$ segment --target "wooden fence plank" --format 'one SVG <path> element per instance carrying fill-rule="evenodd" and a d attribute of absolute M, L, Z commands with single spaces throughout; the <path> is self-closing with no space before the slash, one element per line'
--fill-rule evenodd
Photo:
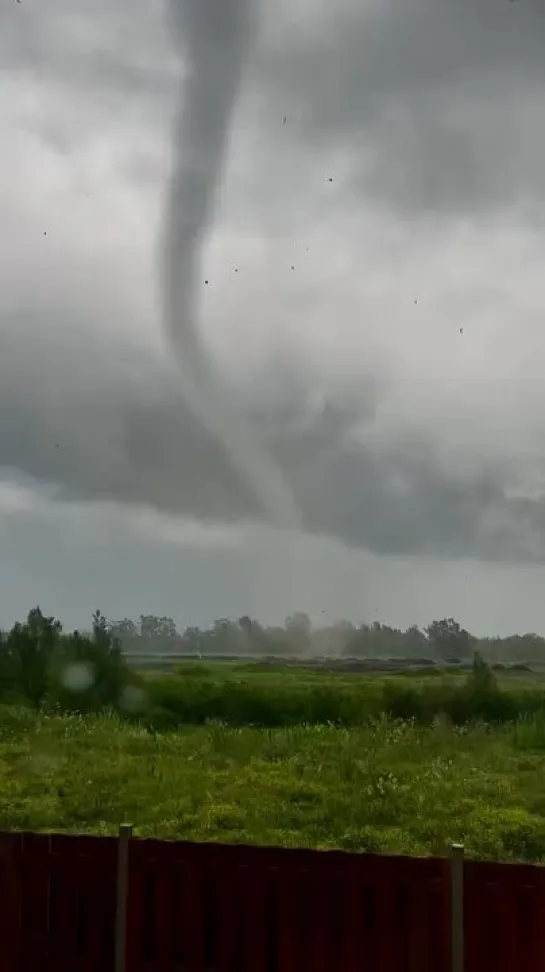
<path fill-rule="evenodd" d="M 240 972 L 270 972 L 276 966 L 275 951 L 275 904 L 272 892 L 271 870 L 267 867 L 251 867 L 246 864 L 240 873 L 239 881 L 241 913 L 246 916 L 246 932 L 244 936 L 244 947 L 240 957 L 241 961 Z"/>
<path fill-rule="evenodd" d="M 21 873 L 21 927 L 20 959 L 23 972 L 45 965 L 49 962 L 49 852 L 51 836 L 22 833 L 21 838 L 21 853 L 20 857 Z"/>
<path fill-rule="evenodd" d="M 75 853 L 68 856 L 50 854 L 48 863 L 49 879 L 49 891 L 48 956 L 49 966 L 57 972 L 71 972 L 76 969 L 79 957 L 78 910 L 78 887 L 80 875 L 80 857 Z"/>
<path fill-rule="evenodd" d="M 277 868 L 275 875 L 276 919 L 276 972 L 300 972 L 301 967 L 299 963 L 300 945 L 299 901 L 299 870 L 296 866 Z"/>
<path fill-rule="evenodd" d="M 54 885 L 50 880 L 50 936 L 54 930 L 52 923 L 55 912 L 65 910 L 70 917 L 70 928 L 65 931 L 74 948 L 72 964 L 68 967 L 75 972 L 91 972 L 98 967 L 105 972 L 114 972 L 115 946 L 117 849 L 118 843 L 116 838 L 55 835 L 52 840 L 50 848 L 50 864 L 61 876 L 60 888 L 65 898 L 56 904 L 54 898 Z M 59 928 L 66 927 L 68 919 L 65 914 L 64 920 L 59 917 Z"/>
<path fill-rule="evenodd" d="M 543 969 L 545 962 L 545 869 L 531 866 L 469 861 L 465 867 L 466 900 L 465 904 L 466 962 L 467 972 L 507 972 L 515 968 L 533 972 Z"/>
<path fill-rule="evenodd" d="M 21 864 L 20 860 L 21 848 L 21 838 L 19 834 L 0 834 L 0 972 L 19 972 L 20 966 L 20 953 L 21 935 L 20 931 L 21 917 Z"/>

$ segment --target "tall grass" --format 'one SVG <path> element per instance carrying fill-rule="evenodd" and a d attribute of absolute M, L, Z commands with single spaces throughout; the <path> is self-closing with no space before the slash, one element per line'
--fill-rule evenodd
<path fill-rule="evenodd" d="M 16 828 L 43 831 L 114 833 L 121 821 L 133 821 L 137 834 L 171 838 L 317 847 L 338 847 L 350 850 L 415 854 L 443 854 L 452 840 L 464 841 L 469 855 L 494 859 L 543 861 L 545 857 L 545 779 L 543 775 L 543 717 L 526 718 L 505 726 L 452 726 L 439 718 L 432 727 L 381 717 L 364 727 L 296 726 L 273 729 L 232 728 L 219 724 L 152 733 L 113 714 L 57 715 L 0 705 L 0 830 Z"/>
<path fill-rule="evenodd" d="M 499 687 L 489 670 L 477 668 L 466 677 L 450 676 L 416 679 L 402 675 L 378 677 L 355 676 L 332 678 L 325 675 L 286 672 L 263 673 L 261 669 L 239 668 L 218 672 L 217 668 L 199 665 L 186 667 L 175 674 L 150 677 L 144 680 L 147 695 L 145 708 L 136 715 L 149 726 L 159 730 L 170 729 L 189 724 L 200 725 L 210 721 L 220 721 L 232 727 L 252 726 L 264 728 L 329 724 L 342 727 L 363 726 L 383 714 L 393 719 L 412 720 L 420 725 L 431 726 L 438 717 L 444 717 L 455 726 L 477 721 L 499 724 L 545 712 L 545 692 L 539 688 L 529 688 L 525 685 L 505 690 Z"/>

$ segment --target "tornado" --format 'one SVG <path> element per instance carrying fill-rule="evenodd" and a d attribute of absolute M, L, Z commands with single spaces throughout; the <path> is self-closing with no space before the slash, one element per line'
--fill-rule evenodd
<path fill-rule="evenodd" d="M 218 193 L 224 173 L 231 129 L 245 61 L 255 30 L 253 0 L 170 0 L 171 26 L 173 38 L 185 68 L 174 125 L 174 160 L 165 205 L 163 260 L 163 323 L 167 339 L 179 369 L 182 394 L 188 407 L 211 435 L 222 444 L 236 473 L 252 492 L 261 516 L 283 529 L 298 529 L 299 518 L 294 498 L 278 466 L 255 434 L 246 414 L 237 408 L 203 339 L 199 325 L 199 301 L 203 286 L 202 259 L 203 247 L 213 225 Z"/>

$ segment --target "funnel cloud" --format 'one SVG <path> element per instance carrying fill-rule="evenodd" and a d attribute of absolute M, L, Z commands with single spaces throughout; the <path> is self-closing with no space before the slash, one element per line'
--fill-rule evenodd
<path fill-rule="evenodd" d="M 188 405 L 210 433 L 217 437 L 227 452 L 236 471 L 254 492 L 266 517 L 285 529 L 297 528 L 299 521 L 293 496 L 278 467 L 259 442 L 245 415 L 234 407 L 199 330 L 199 294 L 202 283 L 201 262 L 202 249 L 212 224 L 217 196 L 225 166 L 230 130 L 246 55 L 254 33 L 252 0 L 172 0 L 172 23 L 179 52 L 186 61 L 186 71 L 174 128 L 174 163 L 166 205 L 164 252 L 164 326 L 181 373 L 183 394 Z"/>
<path fill-rule="evenodd" d="M 39 595 L 46 611 L 63 617 L 98 606 L 113 616 L 172 613 L 178 598 L 194 621 L 249 612 L 271 620 L 313 605 L 340 616 L 410 622 L 454 615 L 470 630 L 545 628 L 545 411 L 543 299 L 545 200 L 545 3 L 541 0 L 370 0 L 243 2 L 228 0 L 77 0 L 0 4 L 2 156 L 8 177 L 0 183 L 0 533 L 0 614 L 22 616 Z M 293 546 L 310 551 L 292 568 L 285 535 L 253 529 L 254 521 L 299 522 L 306 537 L 294 531 Z M 219 551 L 224 529 L 240 548 Z"/>

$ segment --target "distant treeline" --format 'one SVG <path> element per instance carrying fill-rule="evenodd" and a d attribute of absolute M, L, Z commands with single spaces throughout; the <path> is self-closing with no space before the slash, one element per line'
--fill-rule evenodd
<path fill-rule="evenodd" d="M 151 731 L 214 721 L 234 726 L 271 727 L 314 724 L 359 725 L 383 715 L 428 724 L 443 715 L 456 725 L 480 719 L 490 723 L 543 715 L 545 700 L 540 684 L 524 684 L 505 690 L 496 680 L 492 665 L 479 653 L 479 643 L 451 619 L 434 623 L 416 636 L 417 628 L 402 633 L 380 626 L 353 628 L 345 625 L 314 631 L 305 615 L 296 615 L 282 628 L 265 628 L 247 619 L 219 622 L 209 631 L 177 634 L 173 623 L 168 634 L 154 630 L 146 617 L 138 632 L 121 631 L 97 610 L 89 633 L 64 632 L 60 622 L 35 608 L 8 632 L 0 633 L 0 702 L 28 706 L 44 712 L 94 712 L 106 709 L 138 721 Z M 335 633 L 336 664 L 353 659 L 358 648 L 362 655 L 410 657 L 407 652 L 419 650 L 413 665 L 398 665 L 396 679 L 330 679 L 305 670 L 278 678 L 276 670 L 266 671 L 269 658 L 282 655 L 289 661 L 276 667 L 287 673 L 291 663 L 330 654 Z M 202 656 L 224 657 L 252 653 L 260 662 L 245 666 L 213 665 L 184 661 L 171 674 L 140 676 L 123 652 L 120 639 L 147 647 L 166 639 L 174 650 L 184 645 L 193 658 L 196 644 Z M 466 660 L 469 653 L 472 659 L 464 676 L 452 679 L 447 673 L 449 666 L 430 666 L 429 673 L 421 667 L 427 655 L 433 661 Z M 543 641 L 520 638 L 524 658 L 531 661 L 531 645 Z M 411 677 L 420 666 L 418 679 L 398 677 L 404 666 Z M 4 713 L 0 736 L 9 730 L 9 717 Z M 169 619 L 155 619 L 158 625 L 166 626 Z M 440 677 L 427 678 L 431 671 Z"/>
<path fill-rule="evenodd" d="M 376 622 L 358 626 L 342 621 L 332 625 L 315 628 L 306 614 L 296 613 L 279 626 L 264 626 L 246 615 L 235 621 L 223 618 L 218 620 L 208 629 L 189 627 L 179 634 L 173 618 L 142 615 L 137 622 L 127 619 L 109 624 L 109 631 L 118 639 L 125 653 L 135 655 L 139 653 L 182 653 L 194 656 L 242 656 L 360 658 L 427 658 L 444 661 L 470 661 L 476 651 L 490 663 L 514 662 L 545 663 L 545 638 L 533 633 L 503 637 L 476 638 L 451 617 L 435 621 L 423 629 L 413 625 L 404 630 Z"/>

